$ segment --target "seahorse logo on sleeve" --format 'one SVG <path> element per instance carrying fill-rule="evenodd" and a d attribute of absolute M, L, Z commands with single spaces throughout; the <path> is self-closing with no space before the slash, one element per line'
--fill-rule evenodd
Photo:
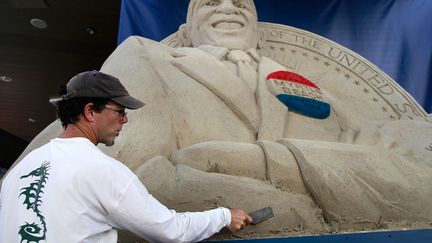
<path fill-rule="evenodd" d="M 39 209 L 42 203 L 42 195 L 44 192 L 43 190 L 47 181 L 49 175 L 48 171 L 50 168 L 50 163 L 46 161 L 41 164 L 40 167 L 32 171 L 28 174 L 20 177 L 22 179 L 30 177 L 34 177 L 37 179 L 27 187 L 22 188 L 19 197 L 24 196 L 24 200 L 23 205 L 25 205 L 27 210 L 32 210 L 36 215 L 40 222 L 34 222 L 30 223 L 26 222 L 21 227 L 20 225 L 18 233 L 21 237 L 21 243 L 24 242 L 29 243 L 33 242 L 38 243 L 46 239 L 47 228 L 44 216 L 41 213 Z"/>

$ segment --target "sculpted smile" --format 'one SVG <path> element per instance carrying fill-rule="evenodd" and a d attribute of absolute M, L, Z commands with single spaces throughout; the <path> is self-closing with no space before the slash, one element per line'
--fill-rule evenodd
<path fill-rule="evenodd" d="M 244 24 L 238 21 L 218 21 L 212 24 L 213 29 L 214 28 L 219 29 L 240 29 L 244 27 Z"/>

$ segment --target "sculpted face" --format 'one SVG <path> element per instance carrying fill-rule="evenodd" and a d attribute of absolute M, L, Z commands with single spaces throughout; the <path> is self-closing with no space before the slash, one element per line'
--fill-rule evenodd
<path fill-rule="evenodd" d="M 204 44 L 208 44 L 217 46 L 226 47 L 230 49 L 241 49 L 256 48 L 258 39 L 257 34 L 257 28 L 258 24 L 256 10 L 252 0 L 200 0 L 192 1 L 189 10 L 193 12 L 188 15 L 188 26 L 191 40 L 194 47 Z"/>

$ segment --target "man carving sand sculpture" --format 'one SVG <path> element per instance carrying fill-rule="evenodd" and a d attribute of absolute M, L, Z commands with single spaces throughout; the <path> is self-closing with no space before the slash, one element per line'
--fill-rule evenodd
<path fill-rule="evenodd" d="M 276 217 L 239 233 L 240 237 L 254 237 L 275 234 L 289 234 L 295 231 L 299 234 L 396 227 L 430 226 L 432 219 L 432 154 L 428 148 L 432 141 L 432 124 L 426 116 L 425 121 L 397 119 L 390 121 L 369 118 L 365 112 L 352 109 L 347 103 L 354 103 L 359 107 L 368 106 L 342 84 L 333 84 L 333 88 L 320 88 L 318 84 L 292 73 L 292 69 L 281 65 L 269 58 L 259 54 L 258 22 L 254 3 L 250 0 L 191 0 L 186 24 L 178 31 L 178 41 L 183 47 L 175 48 L 140 37 L 130 37 L 116 49 L 100 70 L 121 78 L 136 97 L 142 100 L 148 105 L 131 115 L 131 124 L 122 131 L 124 136 L 118 139 L 113 151 L 107 151 L 134 171 L 150 191 L 164 203 L 178 210 L 200 210 L 218 206 L 235 206 L 250 210 L 266 206 L 272 206 Z M 303 97 L 306 103 L 319 101 L 329 109 L 329 114 L 319 117 L 314 115 L 315 108 L 291 106 L 296 97 L 302 97 L 301 89 L 312 92 L 318 91 L 321 97 Z M 33 146 L 56 134 L 59 124 L 53 124 L 33 142 Z M 294 95 L 294 99 L 281 103 L 275 95 L 281 82 L 288 81 L 282 95 Z M 287 89 L 291 87 L 301 91 L 291 94 Z M 347 93 L 351 100 L 342 99 Z"/>

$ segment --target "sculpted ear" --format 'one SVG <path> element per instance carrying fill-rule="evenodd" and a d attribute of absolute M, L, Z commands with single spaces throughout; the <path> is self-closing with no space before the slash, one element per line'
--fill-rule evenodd
<path fill-rule="evenodd" d="M 178 43 L 181 45 L 178 47 L 190 47 L 192 46 L 192 42 L 189 36 L 189 33 L 190 31 L 187 25 L 188 24 L 182 24 L 179 28 L 178 32 L 177 33 Z"/>

